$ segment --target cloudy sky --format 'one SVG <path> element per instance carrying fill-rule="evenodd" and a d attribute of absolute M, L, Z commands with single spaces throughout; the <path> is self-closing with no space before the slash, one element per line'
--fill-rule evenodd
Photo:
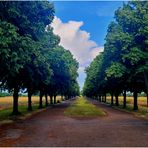
<path fill-rule="evenodd" d="M 83 87 L 84 81 L 86 76 L 84 70 L 96 56 L 97 55 L 102 51 L 103 51 L 104 41 L 107 31 L 107 27 L 109 24 L 114 18 L 114 12 L 118 7 L 122 6 L 123 2 L 121 1 L 95 1 L 89 2 L 91 1 L 85 1 L 81 2 L 79 1 L 72 2 L 68 1 L 63 2 L 61 1 L 57 1 L 59 2 L 54 2 L 56 13 L 55 12 L 55 17 L 53 21 L 52 26 L 54 29 L 54 33 L 59 35 L 61 37 L 61 41 L 60 43 L 65 49 L 70 50 L 79 63 L 79 74 L 78 81 L 81 88 Z"/>

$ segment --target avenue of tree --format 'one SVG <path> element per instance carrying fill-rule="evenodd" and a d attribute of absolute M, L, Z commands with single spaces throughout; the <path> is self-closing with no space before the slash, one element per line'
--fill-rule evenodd
<path fill-rule="evenodd" d="M 79 87 L 76 79 L 78 75 L 77 71 L 78 69 L 78 62 L 74 59 L 72 54 L 61 46 L 59 46 L 60 38 L 56 35 L 53 34 L 53 31 L 50 25 L 54 17 L 54 12 L 55 12 L 53 4 L 47 1 L 27 1 L 29 2 L 21 1 L 1 1 L 0 4 L 0 86 L 8 90 L 13 93 L 13 114 L 19 114 L 18 107 L 19 90 L 27 90 L 28 94 L 28 110 L 32 110 L 31 96 L 37 91 L 39 91 L 40 98 L 39 103 L 39 107 L 42 108 L 42 97 L 45 96 L 46 100 L 46 107 L 48 104 L 48 96 L 50 96 L 50 104 L 56 103 L 56 96 L 59 95 L 64 96 L 67 98 L 78 95 L 79 93 Z"/>
<path fill-rule="evenodd" d="M 111 103 L 113 106 L 113 99 L 115 95 L 115 100 L 117 107 L 119 104 L 118 98 L 119 94 L 123 94 L 124 101 L 123 106 L 125 109 L 126 105 L 126 92 L 128 91 L 133 92 L 134 102 L 134 110 L 138 109 L 137 101 L 138 93 L 145 92 L 147 95 L 147 103 L 148 101 L 148 1 L 132 1 L 125 4 L 115 12 L 115 20 L 110 23 L 107 34 L 105 39 L 106 41 L 104 47 L 104 52 L 98 55 L 86 69 L 87 78 L 86 78 L 83 90 L 83 94 L 89 97 L 95 98 L 102 99 L 106 102 L 106 94 L 111 94 Z"/>

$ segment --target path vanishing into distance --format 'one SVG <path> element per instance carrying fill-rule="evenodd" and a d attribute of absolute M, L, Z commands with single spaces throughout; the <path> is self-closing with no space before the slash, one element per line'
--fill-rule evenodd
<path fill-rule="evenodd" d="M 42 146 L 42 147 L 46 146 L 50 147 L 55 146 L 63 146 L 61 147 L 70 146 L 88 146 L 86 147 L 102 146 L 148 146 L 148 121 L 138 118 L 134 117 L 132 114 L 121 111 L 111 108 L 111 107 L 93 100 L 90 101 L 101 108 L 108 114 L 104 117 L 90 118 L 71 118 L 64 115 L 64 111 L 70 104 L 74 102 L 74 100 L 69 100 L 59 104 L 52 108 L 49 108 L 25 120 L 20 120 L 11 124 L 4 125 L 0 126 L 0 146 Z"/>

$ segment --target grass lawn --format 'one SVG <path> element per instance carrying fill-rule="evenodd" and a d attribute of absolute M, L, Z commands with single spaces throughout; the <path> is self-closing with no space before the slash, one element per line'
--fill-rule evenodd
<path fill-rule="evenodd" d="M 11 96 L 8 96 L 4 97 L 0 97 L 0 122 L 11 121 L 14 117 L 15 116 L 11 116 L 12 111 L 13 97 Z M 28 98 L 23 96 L 19 97 L 19 104 L 18 109 L 21 114 L 19 117 L 20 118 L 24 118 L 31 115 L 31 114 L 35 114 L 33 113 L 38 112 L 42 110 L 43 109 L 38 109 L 39 103 L 39 97 L 37 96 L 33 96 L 32 99 L 32 106 L 33 110 L 34 111 L 30 112 L 27 110 Z M 43 107 L 45 107 L 45 98 L 43 98 Z M 59 96 L 57 96 L 57 102 L 58 100 L 61 101 L 61 97 Z M 50 100 L 47 101 L 50 102 Z M 48 98 L 49 100 L 49 97 Z"/>
<path fill-rule="evenodd" d="M 12 109 L 13 108 L 5 108 L 7 109 L 0 110 L 0 121 L 6 120 L 10 120 L 14 117 L 12 115 L 11 117 Z M 38 106 L 37 105 L 33 105 L 32 108 L 33 108 L 33 112 L 30 112 L 27 110 L 27 106 L 19 106 L 19 110 L 21 113 L 20 117 L 21 115 L 22 117 L 27 115 L 28 114 L 29 115 L 37 110 L 38 110 Z"/>
<path fill-rule="evenodd" d="M 107 114 L 101 109 L 100 109 L 91 103 L 83 97 L 78 97 L 74 103 L 69 107 L 68 107 L 64 113 L 66 116 L 75 117 L 93 117 L 104 116 Z"/>
<path fill-rule="evenodd" d="M 127 97 L 127 106 L 124 110 L 130 111 L 131 112 L 135 114 L 136 115 L 147 118 L 148 120 L 148 111 L 147 102 L 147 98 L 145 97 L 138 97 L 138 109 L 137 111 L 133 111 L 133 105 L 134 101 L 133 97 Z M 122 109 L 123 109 L 123 98 L 121 95 L 119 98 L 119 105 L 118 107 Z M 111 98 L 109 95 L 107 98 L 107 103 L 110 104 L 111 102 Z M 115 97 L 114 99 L 114 105 L 115 103 Z"/>

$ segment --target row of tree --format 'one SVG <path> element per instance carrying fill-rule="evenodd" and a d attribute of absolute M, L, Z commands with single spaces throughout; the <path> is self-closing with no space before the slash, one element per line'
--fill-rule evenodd
<path fill-rule="evenodd" d="M 121 7 L 115 12 L 115 21 L 111 22 L 108 28 L 107 33 L 105 40 L 106 40 L 104 47 L 104 52 L 100 53 L 92 62 L 86 69 L 87 78 L 86 78 L 83 90 L 84 95 L 91 97 L 99 97 L 99 98 L 103 97 L 104 101 L 106 100 L 106 95 L 108 92 L 111 96 L 111 103 L 113 106 L 113 97 L 115 96 L 116 103 L 117 107 L 119 105 L 118 96 L 122 93 L 124 97 L 124 102 L 123 106 L 126 107 L 126 92 L 128 91 L 133 92 L 134 102 L 134 110 L 138 109 L 137 99 L 138 93 L 145 92 L 147 95 L 147 103 L 148 101 L 148 1 L 133 1 L 125 4 Z"/>
<path fill-rule="evenodd" d="M 70 52 L 59 45 L 60 39 L 58 36 L 54 35 L 51 26 L 49 25 L 52 21 L 54 17 L 54 12 L 55 12 L 53 4 L 47 1 L 27 1 L 29 2 L 21 1 L 1 1 L 0 4 L 0 86 L 12 92 L 13 92 L 13 114 L 19 114 L 18 107 L 18 103 L 19 91 L 26 89 L 28 93 L 28 110 L 32 110 L 31 97 L 36 91 L 40 91 L 40 96 L 39 107 L 42 108 L 42 98 L 45 94 L 46 101 L 46 105 L 48 105 L 48 101 L 47 97 L 50 96 L 51 104 L 56 102 L 56 95 L 66 96 L 68 98 L 79 94 L 79 87 L 76 79 L 78 75 L 77 71 L 78 69 L 78 62 L 75 60 Z"/>

